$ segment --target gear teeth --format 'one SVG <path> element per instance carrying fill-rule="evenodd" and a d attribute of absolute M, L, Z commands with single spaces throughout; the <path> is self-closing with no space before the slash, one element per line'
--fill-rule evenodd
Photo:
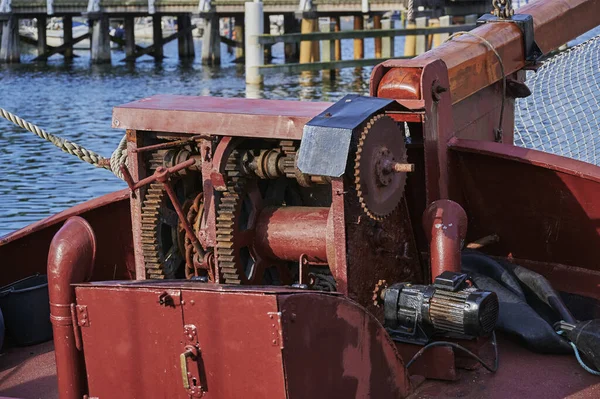
<path fill-rule="evenodd" d="M 354 181 L 358 199 L 361 207 L 367 216 L 376 221 L 381 221 L 392 214 L 394 211 L 382 215 L 373 213 L 365 202 L 364 193 L 362 189 L 360 168 L 362 159 L 362 155 L 364 144 L 372 127 L 375 125 L 376 121 L 384 117 L 384 114 L 377 114 L 368 121 L 359 138 L 355 158 L 354 172 L 355 176 Z M 402 190 L 404 190 L 403 186 Z"/>
<path fill-rule="evenodd" d="M 234 238 L 235 214 L 239 205 L 242 190 L 246 182 L 244 175 L 240 170 L 239 165 L 240 153 L 235 149 L 230 155 L 224 168 L 226 175 L 226 190 L 222 193 L 217 209 L 216 240 L 216 254 L 217 264 L 223 277 L 225 283 L 230 284 L 241 284 L 240 271 L 237 266 L 239 263 L 239 254 L 236 253 L 233 242 Z"/>

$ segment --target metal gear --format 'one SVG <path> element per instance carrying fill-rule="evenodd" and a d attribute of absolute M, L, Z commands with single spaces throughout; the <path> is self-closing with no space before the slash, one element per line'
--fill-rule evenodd
<path fill-rule="evenodd" d="M 374 306 L 379 307 L 383 300 L 382 298 L 382 294 L 384 290 L 388 287 L 387 281 L 385 280 L 379 280 L 376 285 L 373 291 L 373 297 L 372 295 L 373 304 Z"/>
<path fill-rule="evenodd" d="M 217 210 L 216 241 L 217 265 L 225 283 L 232 284 L 260 284 L 264 273 L 262 259 L 252 252 L 252 246 L 254 239 L 254 225 L 260 206 L 261 198 L 254 181 L 246 178 L 240 171 L 240 153 L 235 149 L 228 158 L 225 168 L 227 179 L 226 185 L 227 190 L 223 192 Z"/>
<path fill-rule="evenodd" d="M 366 214 L 374 220 L 381 220 L 391 214 L 397 207 L 403 197 L 406 180 L 406 172 L 398 172 L 394 170 L 394 165 L 405 164 L 407 157 L 403 129 L 391 118 L 380 113 L 369 120 L 360 135 L 356 153 L 354 170 L 355 176 L 355 184 L 359 201 Z"/>
<path fill-rule="evenodd" d="M 182 277 L 181 268 L 186 261 L 186 254 L 185 235 L 176 212 L 173 207 L 162 183 L 154 182 L 149 184 L 142 202 L 141 217 L 141 233 L 142 249 L 146 271 L 146 278 L 151 279 L 171 279 Z M 149 171 L 154 171 L 159 167 L 165 166 L 165 160 L 170 154 L 169 150 L 159 150 L 152 153 L 148 165 Z M 175 190 L 181 192 L 182 198 L 181 203 L 192 193 L 192 200 L 199 194 L 184 181 L 186 178 L 181 178 L 173 183 Z M 192 201 L 185 201 L 184 209 L 188 209 Z"/>
<path fill-rule="evenodd" d="M 263 199 L 256 180 L 247 177 L 241 171 L 240 152 L 233 150 L 230 155 L 225 165 L 226 187 L 217 206 L 216 244 L 216 256 L 218 269 L 222 277 L 222 281 L 229 284 L 241 284 L 260 285 L 271 280 L 288 285 L 291 281 L 290 271 L 286 262 L 267 261 L 257 254 L 253 246 L 254 240 L 256 219 L 263 206 Z M 271 267 L 276 268 L 277 275 L 273 275 Z"/>
<path fill-rule="evenodd" d="M 169 208 L 170 202 L 161 182 L 154 182 L 149 185 L 143 201 L 141 213 L 141 233 L 142 249 L 148 279 L 168 279 L 175 278 L 178 269 L 184 259 L 179 249 L 178 240 L 178 227 L 179 221 L 175 210 Z M 163 165 L 164 156 L 167 151 L 158 151 L 153 153 L 149 163 L 150 170 L 154 171 L 158 167 Z"/>

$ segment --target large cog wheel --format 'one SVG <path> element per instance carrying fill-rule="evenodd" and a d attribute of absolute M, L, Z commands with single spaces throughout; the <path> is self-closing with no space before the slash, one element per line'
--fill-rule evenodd
<path fill-rule="evenodd" d="M 406 163 L 407 158 L 403 128 L 391 118 L 380 113 L 369 120 L 360 135 L 356 153 L 354 170 L 355 174 L 355 184 L 359 201 L 365 213 L 372 219 L 381 220 L 390 215 L 398 206 L 403 197 L 407 173 L 394 171 L 394 165 Z"/>
<path fill-rule="evenodd" d="M 263 259 L 255 250 L 254 245 L 256 223 L 259 214 L 263 207 L 263 199 L 256 180 L 245 176 L 240 170 L 240 153 L 235 149 L 230 155 L 225 166 L 226 182 L 227 189 L 222 194 L 217 207 L 216 242 L 217 240 L 216 251 L 217 265 L 224 283 L 230 284 L 261 285 L 265 283 L 265 275 L 268 269 L 275 266 L 277 273 L 277 277 L 282 284 L 289 284 L 291 280 L 290 272 L 286 263 Z"/>
<path fill-rule="evenodd" d="M 153 182 L 148 187 L 142 202 L 141 217 L 141 235 L 142 249 L 146 271 L 146 278 L 151 279 L 172 279 L 183 277 L 184 270 L 182 266 L 186 263 L 186 255 L 184 239 L 185 235 L 181 233 L 180 221 L 161 182 Z M 185 202 L 189 196 L 193 195 L 192 199 L 198 195 L 198 191 L 189 187 L 182 177 L 176 177 L 172 184 L 181 202 Z M 149 163 L 149 168 L 152 172 L 164 164 L 165 156 L 169 151 L 160 150 L 153 153 Z"/>

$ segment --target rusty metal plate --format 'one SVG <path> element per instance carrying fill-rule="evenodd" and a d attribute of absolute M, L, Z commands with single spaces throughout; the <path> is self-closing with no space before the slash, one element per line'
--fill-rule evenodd
<path fill-rule="evenodd" d="M 283 351 L 288 399 L 311 398 L 404 398 L 411 392 L 407 373 L 393 343 L 379 322 L 363 308 L 346 298 L 313 293 L 282 295 L 278 297 L 280 311 L 282 315 Z"/>
<path fill-rule="evenodd" d="M 182 309 L 180 305 L 180 290 L 150 289 L 97 288 L 92 286 L 76 287 L 77 305 L 87 305 L 89 327 L 81 327 L 81 331 L 90 397 L 107 398 L 188 398 L 187 391 L 183 388 L 179 357 L 183 350 L 182 340 L 183 330 Z M 165 291 L 174 299 L 173 306 L 160 306 L 158 297 Z"/>
<path fill-rule="evenodd" d="M 289 139 L 301 140 L 304 124 L 330 106 L 332 103 L 249 99 L 163 95 L 159 95 L 122 105 L 114 108 L 112 126 L 119 129 L 132 129 L 144 131 L 154 131 L 200 135 L 233 135 L 243 137 Z"/>
<path fill-rule="evenodd" d="M 259 292 L 255 293 L 184 290 L 182 294 L 184 301 L 184 320 L 186 325 L 196 325 L 201 355 L 200 367 L 204 375 L 200 377 L 200 383 L 207 388 L 206 397 L 215 398 L 285 398 L 285 384 L 281 351 L 278 339 L 277 301 L 275 295 L 265 295 Z"/>

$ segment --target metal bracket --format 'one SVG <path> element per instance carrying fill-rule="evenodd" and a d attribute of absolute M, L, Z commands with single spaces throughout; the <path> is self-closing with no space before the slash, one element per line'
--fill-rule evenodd
<path fill-rule="evenodd" d="M 517 25 L 522 32 L 524 45 L 525 57 L 525 61 L 533 62 L 543 55 L 543 53 L 535 41 L 534 32 L 533 17 L 528 14 L 515 14 L 509 19 L 505 19 L 499 18 L 491 14 L 485 14 L 477 20 L 477 25 L 481 25 L 487 23 L 513 23 Z"/>
<path fill-rule="evenodd" d="M 91 325 L 90 324 L 87 307 L 86 305 L 77 305 L 76 307 L 77 319 L 77 323 L 79 327 L 88 327 Z"/>
<path fill-rule="evenodd" d="M 280 349 L 284 349 L 283 335 L 281 322 L 282 314 L 281 312 L 268 312 L 267 314 L 271 323 L 272 329 L 271 341 L 273 346 L 279 346 Z"/>
<path fill-rule="evenodd" d="M 299 148 L 297 165 L 302 173 L 321 176 L 339 177 L 345 173 L 353 133 L 369 118 L 395 101 L 390 99 L 367 97 L 356 95 L 347 95 L 333 105 L 309 121 L 303 128 L 303 136 Z"/>

